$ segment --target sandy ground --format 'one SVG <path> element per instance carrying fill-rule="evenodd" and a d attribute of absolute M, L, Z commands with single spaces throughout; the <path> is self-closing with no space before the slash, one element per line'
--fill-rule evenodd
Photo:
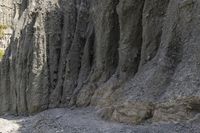
<path fill-rule="evenodd" d="M 91 108 L 77 109 L 66 109 L 53 109 L 42 112 L 34 116 L 26 117 L 4 116 L 0 117 L 0 133 L 200 133 L 200 126 L 199 122 L 182 123 L 170 124 L 165 123 L 161 124 L 147 124 L 136 126 L 127 125 L 120 123 L 116 123 L 104 121 L 97 117 L 95 110 Z"/>

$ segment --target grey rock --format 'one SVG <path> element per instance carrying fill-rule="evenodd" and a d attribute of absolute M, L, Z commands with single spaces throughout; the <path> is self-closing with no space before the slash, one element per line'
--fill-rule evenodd
<path fill-rule="evenodd" d="M 10 45 L 7 49 L 6 54 L 0 65 L 0 114 L 7 112 L 18 114 L 30 114 L 39 112 L 50 108 L 59 107 L 82 106 L 96 106 L 107 112 L 103 108 L 116 107 L 120 104 L 120 110 L 125 110 L 125 116 L 116 112 L 115 118 L 126 118 L 121 122 L 136 123 L 133 121 L 127 120 L 126 115 L 132 111 L 141 112 L 139 107 L 146 103 L 153 103 L 154 106 L 160 103 L 167 103 L 178 98 L 194 96 L 199 97 L 200 76 L 199 72 L 200 64 L 199 46 L 200 38 L 199 18 L 200 10 L 198 0 L 135 0 L 59 0 L 28 0 L 16 1 L 13 2 L 15 6 L 14 31 Z M 138 106 L 131 107 L 123 105 L 126 101 L 135 102 Z M 110 117 L 101 113 L 102 116 Z M 144 114 L 141 119 L 147 116 Z M 175 101 L 175 105 L 180 106 Z"/>

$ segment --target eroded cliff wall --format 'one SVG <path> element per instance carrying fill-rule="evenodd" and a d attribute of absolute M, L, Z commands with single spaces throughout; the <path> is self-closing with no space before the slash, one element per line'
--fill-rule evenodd
<path fill-rule="evenodd" d="M 10 25 L 8 26 L 12 25 L 13 12 L 14 10 L 13 11 L 14 7 L 13 4 L 13 0 L 0 0 L 0 24 Z"/>
<path fill-rule="evenodd" d="M 198 96 L 200 96 L 200 51 L 200 1 L 196 0 L 97 0 L 44 0 L 23 0 L 21 4 L 18 4 L 15 12 L 15 29 L 11 43 L 1 64 L 0 89 L 0 113 L 10 112 L 19 114 L 32 113 L 55 107 L 84 106 L 92 105 L 101 108 L 100 114 L 103 118 L 108 119 L 131 123 L 139 123 L 151 118 L 156 121 L 186 120 L 192 117 L 191 115 L 200 110 L 200 101 Z"/>

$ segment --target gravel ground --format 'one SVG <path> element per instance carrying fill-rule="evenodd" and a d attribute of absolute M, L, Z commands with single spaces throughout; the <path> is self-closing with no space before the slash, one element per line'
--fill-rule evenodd
<path fill-rule="evenodd" d="M 53 109 L 42 112 L 34 116 L 26 117 L 4 116 L 0 117 L 0 133 L 200 133 L 200 122 L 196 120 L 196 121 L 186 123 L 166 124 L 168 123 L 156 124 L 147 124 L 136 126 L 127 125 L 123 124 L 104 121 L 97 117 L 95 110 L 91 108 L 77 109 L 67 109 L 61 108 L 63 109 Z"/>

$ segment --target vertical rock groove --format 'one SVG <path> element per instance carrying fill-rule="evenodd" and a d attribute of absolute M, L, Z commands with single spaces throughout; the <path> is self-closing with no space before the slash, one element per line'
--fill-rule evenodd
<path fill-rule="evenodd" d="M 181 97 L 196 96 L 200 96 L 199 85 L 199 37 L 199 8 L 200 2 L 191 0 L 126 0 L 33 0 L 22 1 L 14 0 L 14 11 L 15 16 L 13 22 L 14 33 L 13 33 L 10 46 L 7 48 L 6 53 L 0 64 L 0 102 L 0 114 L 7 112 L 21 114 L 29 114 L 56 107 L 85 106 L 96 106 L 104 109 L 102 115 L 109 119 L 122 122 L 135 123 L 139 123 L 149 118 L 156 120 L 163 118 L 153 113 L 153 111 L 163 114 L 162 109 L 164 105 L 157 106 L 157 102 L 166 102 Z M 174 101 L 173 105 L 183 106 Z M 145 112 L 140 116 L 138 116 L 140 111 Z M 105 116 L 107 112 L 111 116 Z M 135 113 L 130 114 L 131 111 Z"/>
<path fill-rule="evenodd" d="M 140 60 L 140 56 L 142 43 L 142 12 L 144 4 L 144 0 L 140 1 L 136 0 L 132 1 L 130 0 L 120 0 L 120 2 L 118 6 L 118 10 L 120 25 L 120 37 L 119 56 L 119 75 L 123 78 L 125 78 L 131 75 L 133 75 L 137 72 L 139 60 Z"/>

